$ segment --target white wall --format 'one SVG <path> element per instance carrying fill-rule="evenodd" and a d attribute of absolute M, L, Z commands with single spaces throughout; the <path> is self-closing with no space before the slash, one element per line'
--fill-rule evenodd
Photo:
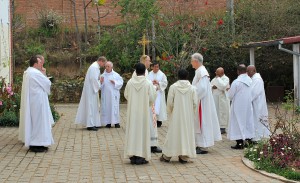
<path fill-rule="evenodd" d="M 11 32 L 10 13 L 10 0 L 0 0 L 0 77 L 4 77 L 6 81 L 6 82 L 10 82 L 11 76 L 11 49 Z"/>

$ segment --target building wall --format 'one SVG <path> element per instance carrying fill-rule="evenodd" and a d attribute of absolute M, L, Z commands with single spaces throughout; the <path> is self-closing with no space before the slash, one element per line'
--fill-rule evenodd
<path fill-rule="evenodd" d="M 25 26 L 28 27 L 32 26 L 37 27 L 38 23 L 37 15 L 42 11 L 50 10 L 52 9 L 60 15 L 64 17 L 64 27 L 75 27 L 73 8 L 73 1 L 76 1 L 76 15 L 79 27 L 82 29 L 84 24 L 83 0 L 51 0 L 47 1 L 33 0 L 14 0 L 15 13 L 20 14 L 23 18 L 25 22 Z M 200 14 L 205 13 L 209 11 L 220 10 L 220 9 L 225 10 L 226 8 L 226 0 L 158 0 L 159 5 L 162 13 L 185 13 Z M 117 0 L 106 0 L 105 5 L 99 7 L 100 16 L 108 15 L 100 19 L 100 24 L 104 26 L 108 26 L 115 25 L 123 21 L 119 12 L 120 8 L 116 7 L 111 2 Z M 91 4 L 87 8 L 88 25 L 97 27 L 97 8 Z M 85 0 L 86 4 L 91 0 Z"/>

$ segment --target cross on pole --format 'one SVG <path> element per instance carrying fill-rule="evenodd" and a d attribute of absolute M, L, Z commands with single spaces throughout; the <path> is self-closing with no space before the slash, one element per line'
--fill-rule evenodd
<path fill-rule="evenodd" d="M 145 52 L 146 44 L 148 44 L 152 41 L 147 40 L 144 32 L 142 39 L 143 40 L 138 41 L 139 44 L 143 45 L 143 55 L 145 55 Z"/>

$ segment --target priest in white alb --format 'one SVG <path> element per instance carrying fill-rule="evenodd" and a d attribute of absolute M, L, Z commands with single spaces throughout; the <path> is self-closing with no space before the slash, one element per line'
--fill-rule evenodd
<path fill-rule="evenodd" d="M 23 141 L 21 142 L 25 143 L 25 134 L 24 119 L 20 120 L 19 121 L 19 137 L 18 137 L 20 141 Z M 42 73 L 43 74 L 46 76 L 46 70 L 43 65 L 44 65 L 45 61 L 44 57 L 41 55 L 36 55 L 37 58 L 41 60 L 41 66 L 42 64 L 41 68 L 38 68 Z M 26 75 L 27 71 L 25 71 L 23 75 L 23 82 L 26 81 Z M 23 87 L 28 86 L 26 85 L 28 84 L 24 84 L 24 85 L 21 86 Z M 22 91 L 25 91 L 25 87 L 24 90 L 22 87 Z M 25 111 L 20 111 L 23 112 Z M 23 113 L 22 115 L 24 115 Z"/>
<path fill-rule="evenodd" d="M 219 121 L 221 134 L 222 134 L 226 133 L 226 129 L 228 126 L 229 117 L 230 109 L 230 101 L 227 94 L 228 90 L 230 87 L 229 82 L 229 78 L 224 74 L 224 70 L 221 66 L 216 70 L 216 74 L 215 78 L 211 81 L 212 91 L 214 99 L 216 109 Z"/>
<path fill-rule="evenodd" d="M 251 65 L 247 67 L 247 73 L 250 78 L 251 76 L 252 82 L 251 88 L 252 94 L 253 115 L 255 132 L 255 137 L 251 140 L 254 141 L 258 141 L 262 139 L 263 138 L 269 138 L 270 134 L 270 128 L 268 120 L 268 111 L 264 87 L 264 82 L 260 74 L 256 72 L 256 69 L 254 65 Z"/>
<path fill-rule="evenodd" d="M 168 130 L 162 152 L 163 154 L 160 159 L 160 160 L 165 162 L 169 162 L 172 157 L 178 156 L 179 162 L 183 163 L 187 163 L 189 158 L 196 158 L 196 151 L 194 127 L 195 115 L 198 104 L 197 94 L 196 89 L 188 80 L 188 71 L 181 69 L 178 72 L 178 81 L 172 85 L 170 87 L 168 92 L 167 105 L 168 112 L 170 115 Z"/>
<path fill-rule="evenodd" d="M 168 83 L 166 75 L 160 70 L 160 66 L 158 62 L 154 62 L 152 65 L 152 70 L 149 74 L 148 77 L 156 87 L 157 93 L 157 95 L 155 103 L 155 112 L 157 120 L 157 127 L 160 127 L 162 124 L 162 122 L 167 120 L 167 113 L 166 104 L 165 91 L 167 87 Z"/>
<path fill-rule="evenodd" d="M 157 116 L 156 118 L 154 103 L 153 105 L 149 107 L 149 115 L 150 121 L 149 119 L 150 131 L 150 138 L 151 152 L 154 153 L 161 153 L 162 151 L 160 147 L 159 148 L 158 139 L 157 122 Z M 140 58 L 140 63 L 144 64 L 145 66 L 145 76 L 149 81 L 148 76 L 148 68 L 149 70 L 151 63 L 152 65 L 150 57 L 147 55 L 142 55 Z M 132 76 L 136 76 L 136 72 L 135 70 Z M 155 87 L 156 89 L 156 86 Z"/>
<path fill-rule="evenodd" d="M 195 133 L 196 147 L 197 145 L 196 152 L 198 154 L 205 154 L 208 152 L 206 148 L 213 146 L 215 141 L 219 141 L 222 140 L 218 118 L 212 94 L 210 80 L 209 75 L 203 63 L 203 56 L 199 53 L 194 53 L 191 58 L 191 64 L 194 69 L 196 69 L 194 78 L 191 84 L 197 88 L 198 104 L 198 111 L 196 115 L 195 122 Z"/>
<path fill-rule="evenodd" d="M 76 124 L 81 124 L 86 126 L 88 130 L 97 131 L 100 126 L 101 126 L 100 117 L 100 107 L 99 90 L 101 89 L 100 76 L 100 67 L 104 67 L 104 66 L 106 62 L 106 58 L 102 56 L 89 67 L 85 78 L 83 89 L 80 101 L 76 116 L 75 123 Z"/>
<path fill-rule="evenodd" d="M 108 128 L 112 127 L 110 126 L 115 124 L 115 128 L 120 128 L 120 116 L 119 112 L 120 100 L 120 89 L 122 88 L 123 84 L 123 79 L 118 73 L 113 70 L 113 63 L 109 61 L 105 63 L 105 70 L 103 74 L 101 76 L 102 80 L 101 85 L 101 122 L 102 126 L 106 126 Z"/>
<path fill-rule="evenodd" d="M 30 67 L 24 72 L 22 86 L 21 98 L 20 119 L 19 136 L 19 140 L 25 143 L 25 147 L 29 147 L 30 150 L 34 152 L 44 152 L 48 150 L 48 146 L 51 146 L 54 142 L 52 134 L 52 126 L 54 122 L 49 103 L 48 95 L 50 94 L 51 81 L 44 75 L 46 75 L 45 71 L 41 71 L 43 67 L 42 60 L 36 56 L 32 56 L 29 62 Z"/>
<path fill-rule="evenodd" d="M 145 71 L 146 69 L 144 64 L 138 63 L 135 67 L 135 71 L 136 75 L 133 75 L 125 87 L 124 96 L 128 102 L 127 105 L 127 109 L 126 126 L 124 144 L 125 144 L 124 151 L 124 158 L 129 158 L 132 164 L 146 164 L 151 159 L 150 142 L 150 125 L 152 121 L 149 116 L 149 108 L 153 105 L 156 96 L 156 92 L 154 87 L 150 80 L 145 77 Z"/>
<path fill-rule="evenodd" d="M 246 67 L 244 64 L 240 64 L 237 68 L 238 78 L 233 81 L 231 87 L 228 91 L 228 95 L 232 103 L 231 102 L 230 118 L 229 122 L 227 138 L 230 140 L 236 140 L 236 145 L 230 147 L 233 149 L 244 149 L 244 140 L 248 140 L 254 138 L 254 130 L 253 117 L 252 100 L 251 87 L 252 81 L 250 77 L 246 73 Z"/>

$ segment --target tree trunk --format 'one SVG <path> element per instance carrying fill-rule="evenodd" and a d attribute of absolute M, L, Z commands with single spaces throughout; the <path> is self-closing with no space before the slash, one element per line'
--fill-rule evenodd
<path fill-rule="evenodd" d="M 231 33 L 233 37 L 235 34 L 235 29 L 234 14 L 234 0 L 227 0 L 227 10 L 229 18 L 229 22 L 230 26 L 229 25 L 229 30 Z"/>
<path fill-rule="evenodd" d="M 155 38 L 156 40 L 155 33 L 155 21 L 153 17 L 152 18 L 152 60 L 153 62 L 156 61 L 156 57 L 155 42 Z"/>
<path fill-rule="evenodd" d="M 81 0 L 83 1 L 84 13 L 84 25 L 85 23 L 84 34 L 85 44 L 83 48 L 84 48 L 84 51 L 87 44 L 87 17 L 86 10 L 87 6 L 86 5 L 85 0 Z"/>
<path fill-rule="evenodd" d="M 98 23 L 97 27 L 98 31 L 98 40 L 100 43 L 100 27 L 101 29 L 100 24 L 100 18 L 99 7 L 97 4 L 97 9 Z"/>
<path fill-rule="evenodd" d="M 81 50 L 80 37 L 78 25 L 76 13 L 76 0 L 71 0 L 73 7 L 73 12 L 75 24 L 76 39 L 77 43 L 77 57 L 79 58 L 80 66 L 80 73 L 82 69 L 82 67 L 81 55 Z"/>

